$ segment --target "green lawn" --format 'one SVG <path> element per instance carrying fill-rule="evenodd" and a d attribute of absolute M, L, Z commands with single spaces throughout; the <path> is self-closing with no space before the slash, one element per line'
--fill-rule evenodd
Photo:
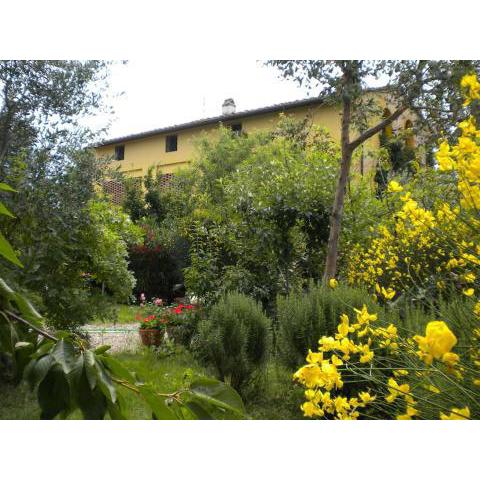
<path fill-rule="evenodd" d="M 118 305 L 118 312 L 117 323 L 122 324 L 131 323 L 135 323 L 139 322 L 135 319 L 136 314 L 141 310 L 140 307 L 131 305 Z"/>
<path fill-rule="evenodd" d="M 270 363 L 265 373 L 252 388 L 248 395 L 246 406 L 249 417 L 253 419 L 298 419 L 302 418 L 299 406 L 302 401 L 302 388 L 294 386 L 291 380 L 291 373 L 276 365 Z M 169 356 L 160 356 L 147 349 L 135 354 L 120 354 L 115 356 L 130 370 L 136 372 L 141 379 L 156 386 L 158 391 L 164 393 L 172 392 L 182 387 L 186 375 L 193 374 L 208 375 L 212 374 L 199 365 L 188 351 L 178 348 L 176 352 Z M 39 410 L 34 395 L 23 385 L 16 387 L 0 384 L 0 419 L 39 419 Z M 129 412 L 129 419 L 149 419 L 151 414 L 148 408 L 137 397 L 133 392 L 122 390 Z M 81 419 L 80 413 L 74 413 L 70 418 L 75 419 Z"/>

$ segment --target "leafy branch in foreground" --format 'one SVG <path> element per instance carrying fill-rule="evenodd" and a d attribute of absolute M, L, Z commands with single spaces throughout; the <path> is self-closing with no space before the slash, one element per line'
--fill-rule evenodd
<path fill-rule="evenodd" d="M 33 323 L 23 317 L 33 318 L 33 307 L 1 280 L 0 287 L 1 314 L 0 319 L 0 353 L 8 358 L 16 381 L 24 380 L 36 391 L 42 419 L 65 418 L 76 410 L 80 410 L 85 419 L 103 419 L 107 415 L 113 419 L 128 419 L 128 413 L 122 392 L 128 390 L 138 395 L 150 408 L 153 419 L 236 419 L 245 417 L 244 405 L 238 393 L 227 385 L 214 379 L 199 377 L 194 379 L 181 390 L 170 393 L 158 393 L 153 386 L 142 382 L 134 372 L 130 372 L 124 365 L 108 353 L 110 346 L 102 346 L 94 350 L 86 348 L 86 342 L 72 333 L 60 331 L 53 334 L 44 331 L 39 317 Z M 18 314 L 10 310 L 19 310 Z"/>
<path fill-rule="evenodd" d="M 122 391 L 127 390 L 134 392 L 149 406 L 153 419 L 231 419 L 244 418 L 245 410 L 242 400 L 233 388 L 217 380 L 202 377 L 194 378 L 184 389 L 171 393 L 158 393 L 153 386 L 143 382 L 120 362 L 108 354 L 109 346 L 102 346 L 94 350 L 88 348 L 85 341 L 72 333 L 63 331 L 51 332 L 46 331 L 42 317 L 22 295 L 11 288 L 0 277 L 0 366 L 0 376 L 9 377 L 16 382 L 25 381 L 36 391 L 42 419 L 65 418 L 78 409 L 85 419 L 104 419 L 107 415 L 112 419 L 125 419 L 129 417 Z M 11 246 L 2 235 L 0 245 L 0 254 L 8 260 L 20 266 Z M 0 203 L 0 214 L 12 216 L 3 209 Z M 1 190 L 8 190 L 4 184 L 0 184 Z"/>

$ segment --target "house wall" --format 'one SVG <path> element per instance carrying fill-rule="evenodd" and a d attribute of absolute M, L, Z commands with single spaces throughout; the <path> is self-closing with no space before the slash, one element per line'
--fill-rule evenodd
<path fill-rule="evenodd" d="M 119 161 L 113 160 L 111 165 L 118 166 L 120 171 L 131 177 L 143 176 L 151 166 L 158 166 L 163 173 L 172 173 L 188 164 L 195 157 L 195 145 L 201 136 L 206 134 L 213 139 L 218 136 L 218 123 L 205 126 L 170 132 L 168 134 L 177 134 L 177 151 L 171 152 L 165 152 L 166 134 L 159 134 L 144 138 L 122 142 L 117 145 L 125 145 L 124 160 Z M 313 105 L 289 109 L 284 113 L 297 119 L 303 119 L 307 115 L 311 116 L 313 124 L 327 128 L 330 133 L 335 140 L 340 141 L 341 114 L 339 106 Z M 273 129 L 279 121 L 280 111 L 272 113 L 236 118 L 231 123 L 241 123 L 243 132 L 265 131 Z M 368 156 L 368 151 L 379 147 L 378 134 L 367 142 L 364 147 L 365 154 L 364 173 L 373 167 L 373 161 Z M 97 156 L 105 156 L 113 158 L 116 145 L 108 145 L 95 148 Z M 360 165 L 353 165 L 354 170 L 359 170 Z"/>

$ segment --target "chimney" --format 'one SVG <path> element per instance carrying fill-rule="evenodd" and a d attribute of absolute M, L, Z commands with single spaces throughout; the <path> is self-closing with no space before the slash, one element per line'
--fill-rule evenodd
<path fill-rule="evenodd" d="M 236 109 L 235 103 L 233 99 L 232 98 L 228 98 L 223 102 L 222 107 L 222 115 L 230 115 L 235 113 Z"/>

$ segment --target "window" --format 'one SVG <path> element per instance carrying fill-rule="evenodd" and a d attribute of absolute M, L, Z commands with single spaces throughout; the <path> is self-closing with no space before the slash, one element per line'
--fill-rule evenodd
<path fill-rule="evenodd" d="M 242 124 L 240 123 L 236 123 L 238 124 L 232 124 L 230 127 L 232 132 L 236 135 L 241 135 L 242 131 Z"/>
<path fill-rule="evenodd" d="M 166 152 L 170 152 L 177 151 L 177 135 L 167 135 L 166 138 Z"/>
<path fill-rule="evenodd" d="M 119 145 L 115 147 L 115 160 L 124 160 L 125 146 L 123 145 Z"/>

